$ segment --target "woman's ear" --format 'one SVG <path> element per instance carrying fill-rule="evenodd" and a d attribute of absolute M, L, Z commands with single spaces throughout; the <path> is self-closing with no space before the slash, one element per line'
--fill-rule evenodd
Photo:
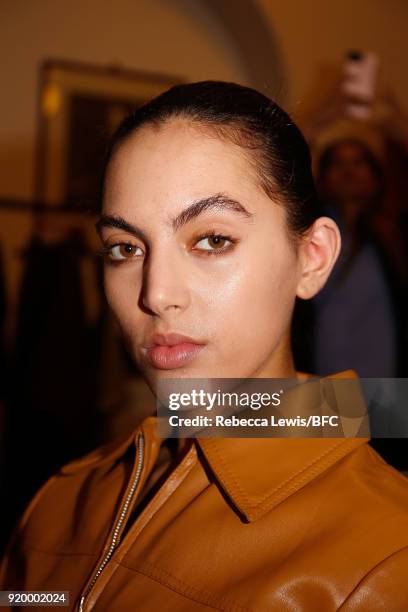
<path fill-rule="evenodd" d="M 297 289 L 296 293 L 299 298 L 305 299 L 309 299 L 316 295 L 325 284 L 339 255 L 341 246 L 341 237 L 339 228 L 333 219 L 324 216 L 317 219 L 302 238 L 300 244 L 298 253 L 299 269 Z"/>

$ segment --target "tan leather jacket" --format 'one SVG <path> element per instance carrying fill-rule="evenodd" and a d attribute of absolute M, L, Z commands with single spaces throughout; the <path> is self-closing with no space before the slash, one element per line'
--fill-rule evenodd
<path fill-rule="evenodd" d="M 15 532 L 2 565 L 0 582 L 2 590 L 61 590 L 70 591 L 70 610 L 122 612 L 145 611 L 193 612 L 205 610 L 303 612 L 361 611 L 406 612 L 408 608 L 408 479 L 383 461 L 364 438 L 253 439 L 203 438 L 192 441 L 182 460 L 133 522 L 128 519 L 158 454 L 161 439 L 157 437 L 154 417 L 149 417 L 127 438 L 103 447 L 63 467 L 42 486 L 30 503 Z"/>

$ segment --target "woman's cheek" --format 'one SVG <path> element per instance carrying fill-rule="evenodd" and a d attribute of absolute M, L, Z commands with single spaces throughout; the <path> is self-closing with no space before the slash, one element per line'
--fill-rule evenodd
<path fill-rule="evenodd" d="M 269 258 L 270 265 L 265 266 L 265 262 L 269 259 L 265 257 L 262 261 L 253 262 L 252 269 L 243 269 L 242 274 L 245 276 L 237 286 L 237 294 L 232 297 L 229 316 L 235 323 L 235 327 L 240 330 L 240 337 L 247 342 L 247 346 L 253 346 L 254 336 L 258 339 L 256 347 L 262 352 L 272 349 L 278 340 L 279 333 L 285 329 L 290 320 L 291 312 L 295 291 L 295 280 L 293 266 L 285 265 L 286 261 L 272 263 Z"/>
<path fill-rule="evenodd" d="M 121 288 L 120 284 L 114 282 L 114 278 L 112 276 L 105 274 L 104 282 L 105 294 L 107 302 L 109 306 L 117 318 L 122 322 L 123 316 L 126 311 L 127 296 L 126 296 Z"/>
<path fill-rule="evenodd" d="M 257 318 L 258 300 L 256 283 L 244 264 L 239 267 L 234 267 L 230 274 L 223 277 L 222 282 L 218 282 L 208 285 L 203 295 L 203 301 L 206 305 L 206 310 L 203 314 L 207 326 L 212 328 L 212 332 L 216 338 L 222 353 L 230 358 L 232 353 L 235 359 L 241 360 L 247 354 L 254 340 L 254 326 Z"/>
<path fill-rule="evenodd" d="M 123 282 L 119 275 L 110 270 L 104 274 L 104 286 L 106 298 L 108 305 L 118 322 L 119 326 L 126 337 L 132 336 L 137 327 L 139 306 L 138 305 L 138 295 L 136 286 L 131 292 L 129 289 L 129 282 Z"/>

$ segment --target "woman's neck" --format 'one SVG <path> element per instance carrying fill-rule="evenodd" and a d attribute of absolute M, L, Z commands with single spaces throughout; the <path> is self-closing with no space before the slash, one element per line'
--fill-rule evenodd
<path fill-rule="evenodd" d="M 295 367 L 292 349 L 291 346 L 291 333 L 289 329 L 282 337 L 277 347 L 264 364 L 262 364 L 252 376 L 254 378 L 298 378 L 298 373 Z"/>

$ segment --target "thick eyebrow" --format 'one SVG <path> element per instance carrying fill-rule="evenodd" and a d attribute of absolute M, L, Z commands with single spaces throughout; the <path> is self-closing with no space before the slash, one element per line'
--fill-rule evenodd
<path fill-rule="evenodd" d="M 176 231 L 193 219 L 197 217 L 205 211 L 213 209 L 218 210 L 228 210 L 240 214 L 246 218 L 252 218 L 253 214 L 248 211 L 240 202 L 222 193 L 218 193 L 195 201 L 186 208 L 174 218 L 170 218 L 170 224 L 175 232 Z M 135 236 L 148 243 L 147 238 L 143 231 L 120 216 L 102 214 L 95 224 L 95 228 L 100 236 L 103 227 L 107 227 L 120 229 Z"/>
<path fill-rule="evenodd" d="M 148 242 L 147 237 L 144 232 L 118 215 L 111 215 L 101 214 L 99 220 L 95 223 L 95 227 L 98 234 L 100 237 L 102 234 L 102 228 L 113 228 L 120 229 L 135 236 L 136 237 L 147 243 Z"/>
<path fill-rule="evenodd" d="M 253 217 L 253 214 L 248 211 L 241 203 L 225 194 L 219 193 L 208 197 L 201 199 L 195 201 L 191 204 L 178 215 L 175 218 L 171 219 L 171 225 L 175 231 L 193 219 L 197 217 L 205 211 L 210 209 L 221 210 L 229 210 L 242 215 L 247 218 Z"/>

